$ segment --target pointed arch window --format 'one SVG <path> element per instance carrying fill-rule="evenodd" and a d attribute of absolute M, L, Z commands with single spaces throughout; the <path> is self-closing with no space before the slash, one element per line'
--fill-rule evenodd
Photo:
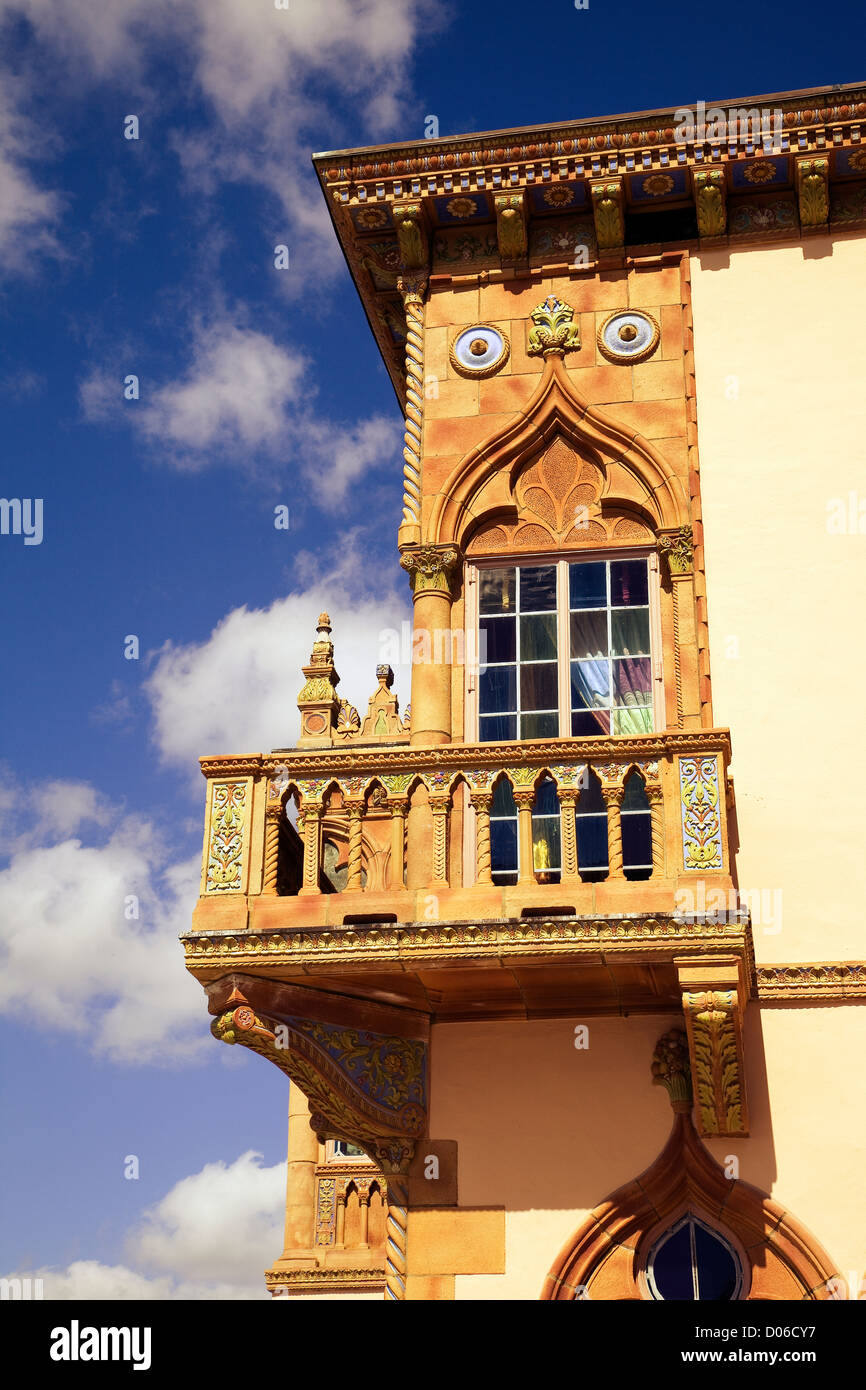
<path fill-rule="evenodd" d="M 691 1213 L 687 1214 L 660 1237 L 650 1252 L 646 1267 L 647 1285 L 653 1299 L 667 1301 L 726 1301 L 739 1299 L 743 1282 L 741 1265 L 732 1245 L 722 1235 Z"/>
<path fill-rule="evenodd" d="M 661 697 L 660 627 L 657 592 L 658 571 L 656 554 L 646 549 L 640 554 L 617 552 L 516 564 L 496 563 L 469 566 L 469 589 L 477 595 L 471 622 L 477 633 L 478 671 L 469 671 L 468 738 L 484 742 L 577 736 L 632 735 L 651 732 L 662 721 Z"/>

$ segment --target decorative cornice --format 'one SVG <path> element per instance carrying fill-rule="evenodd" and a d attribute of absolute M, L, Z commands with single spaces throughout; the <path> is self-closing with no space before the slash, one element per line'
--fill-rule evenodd
<path fill-rule="evenodd" d="M 832 962 L 761 965 L 756 971 L 759 1000 L 770 1003 L 792 1000 L 821 1003 L 837 1001 L 866 1001 L 866 961 Z"/>
<path fill-rule="evenodd" d="M 250 970 L 261 976 L 290 969 L 331 968 L 338 963 L 378 964 L 381 969 L 417 969 L 429 961 L 494 960 L 537 956 L 541 947 L 548 956 L 564 957 L 629 955 L 639 946 L 643 958 L 699 955 L 716 946 L 743 958 L 748 976 L 754 975 L 748 917 L 722 922 L 678 917 L 671 913 L 512 919 L 469 922 L 368 923 L 342 927 L 293 927 L 278 931 L 227 931 L 189 932 L 182 936 L 187 968 L 194 974 L 213 975 L 216 967 L 222 972 Z"/>
<path fill-rule="evenodd" d="M 278 769 L 291 766 L 291 779 L 316 776 L 330 776 L 348 772 L 373 776 L 391 772 L 408 774 L 436 768 L 458 771 L 470 767 L 499 769 L 513 763 L 515 747 L 513 743 L 463 744 L 433 746 L 341 747 L 313 750 L 293 748 L 277 749 L 268 754 L 206 756 L 199 759 L 204 777 L 230 777 L 244 775 L 273 777 Z M 674 731 L 623 737 L 520 741 L 520 762 L 540 770 L 552 762 L 575 764 L 601 759 L 632 760 L 671 758 L 676 755 L 722 753 L 726 763 L 731 757 L 730 731 L 724 728 Z"/>
<path fill-rule="evenodd" d="M 356 1288 L 376 1290 L 384 1287 L 386 1270 L 381 1266 L 371 1268 L 350 1269 L 335 1267 L 322 1267 L 310 1269 L 267 1269 L 264 1276 L 268 1289 L 286 1288 L 298 1293 L 311 1288 L 322 1292 L 333 1286 L 345 1290 Z"/>

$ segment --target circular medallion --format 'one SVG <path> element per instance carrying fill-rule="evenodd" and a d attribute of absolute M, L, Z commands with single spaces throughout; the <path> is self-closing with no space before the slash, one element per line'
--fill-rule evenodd
<path fill-rule="evenodd" d="M 602 324 L 597 336 L 598 347 L 603 356 L 610 361 L 621 363 L 631 363 L 643 361 L 655 351 L 659 343 L 660 333 L 659 325 L 653 317 L 645 312 L 627 311 L 617 311 L 606 318 Z"/>
<path fill-rule="evenodd" d="M 482 377 L 490 376 L 502 367 L 508 359 L 510 348 L 509 340 L 504 334 L 488 325 L 475 325 L 460 332 L 451 344 L 449 356 L 452 366 L 460 375 Z"/>

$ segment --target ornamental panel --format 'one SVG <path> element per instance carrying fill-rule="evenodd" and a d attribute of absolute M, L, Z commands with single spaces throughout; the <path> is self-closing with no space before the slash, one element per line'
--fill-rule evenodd
<path fill-rule="evenodd" d="M 685 871 L 703 871 L 723 868 L 723 854 L 719 778 L 717 757 L 679 758 L 683 860 Z"/>

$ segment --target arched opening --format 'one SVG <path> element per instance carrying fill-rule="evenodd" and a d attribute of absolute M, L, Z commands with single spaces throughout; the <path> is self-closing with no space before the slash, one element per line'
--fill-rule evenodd
<path fill-rule="evenodd" d="M 648 879 L 653 872 L 651 811 L 643 778 L 634 768 L 625 781 L 623 800 L 620 808 L 623 852 L 623 872 L 626 879 L 636 881 Z"/>
<path fill-rule="evenodd" d="M 586 882 L 600 881 L 607 877 L 609 865 L 608 855 L 607 812 L 602 793 L 600 780 L 594 772 L 589 771 L 576 806 L 576 823 L 579 873 L 582 880 Z"/>

